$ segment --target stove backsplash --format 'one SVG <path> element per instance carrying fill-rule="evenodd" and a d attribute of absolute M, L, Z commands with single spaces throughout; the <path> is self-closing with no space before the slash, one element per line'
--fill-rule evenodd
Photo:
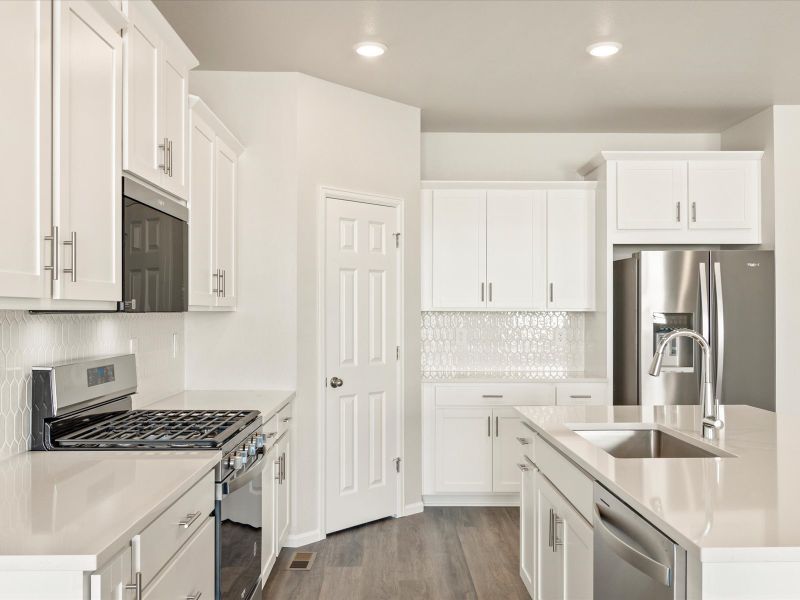
<path fill-rule="evenodd" d="M 584 314 L 572 312 L 422 312 L 422 372 L 484 371 L 491 372 L 529 371 L 544 372 L 582 371 L 584 367 Z"/>
<path fill-rule="evenodd" d="M 136 400 L 136 406 L 184 390 L 184 321 L 182 313 L 117 314 L 110 313 L 33 315 L 24 311 L 0 311 L 0 459 L 27 450 L 30 444 L 31 416 L 31 367 L 63 361 L 126 353 L 134 351 L 136 355 L 139 390 Z"/>

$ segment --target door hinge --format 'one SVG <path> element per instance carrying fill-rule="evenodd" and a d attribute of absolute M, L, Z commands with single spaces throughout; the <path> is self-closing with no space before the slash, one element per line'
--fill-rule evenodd
<path fill-rule="evenodd" d="M 400 468 L 401 458 L 399 457 L 397 457 L 393 459 L 394 464 L 395 462 L 396 472 L 399 473 L 400 473 Z"/>
<path fill-rule="evenodd" d="M 396 360 L 399 360 L 400 356 L 400 346 L 396 346 Z"/>
<path fill-rule="evenodd" d="M 396 246 L 396 248 L 399 248 L 400 244 L 400 239 L 401 233 L 397 232 L 392 234 L 395 238 Z"/>

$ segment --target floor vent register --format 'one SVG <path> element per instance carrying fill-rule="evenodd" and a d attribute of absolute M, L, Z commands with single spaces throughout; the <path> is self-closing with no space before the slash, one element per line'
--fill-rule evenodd
<path fill-rule="evenodd" d="M 295 552 L 288 566 L 288 570 L 309 570 L 311 569 L 316 557 L 317 552 Z"/>

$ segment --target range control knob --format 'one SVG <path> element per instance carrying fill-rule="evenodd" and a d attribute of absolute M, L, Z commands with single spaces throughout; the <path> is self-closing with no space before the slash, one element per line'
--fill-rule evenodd
<path fill-rule="evenodd" d="M 243 458 L 240 453 L 237 452 L 233 457 L 232 460 L 233 464 L 231 466 L 235 469 L 237 470 L 243 467 L 243 463 L 244 465 Z"/>
<path fill-rule="evenodd" d="M 265 437 L 263 434 L 259 434 L 255 436 L 256 438 L 256 447 L 260 449 L 264 447 L 265 443 Z"/>
<path fill-rule="evenodd" d="M 248 452 L 249 456 L 255 456 L 257 449 L 255 442 L 251 441 L 248 445 Z"/>
<path fill-rule="evenodd" d="M 248 461 L 248 453 L 246 448 L 237 453 L 237 454 L 241 459 L 242 465 L 246 465 Z"/>

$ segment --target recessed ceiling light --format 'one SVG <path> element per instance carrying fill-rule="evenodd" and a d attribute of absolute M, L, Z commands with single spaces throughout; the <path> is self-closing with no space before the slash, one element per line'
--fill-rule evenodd
<path fill-rule="evenodd" d="M 622 46 L 620 43 L 614 42 L 600 42 L 591 45 L 586 48 L 587 52 L 593 56 L 598 57 L 607 57 L 616 54 L 621 50 Z"/>
<path fill-rule="evenodd" d="M 384 54 L 388 48 L 385 44 L 379 42 L 369 41 L 359 43 L 354 46 L 356 53 L 365 57 L 378 57 Z"/>

